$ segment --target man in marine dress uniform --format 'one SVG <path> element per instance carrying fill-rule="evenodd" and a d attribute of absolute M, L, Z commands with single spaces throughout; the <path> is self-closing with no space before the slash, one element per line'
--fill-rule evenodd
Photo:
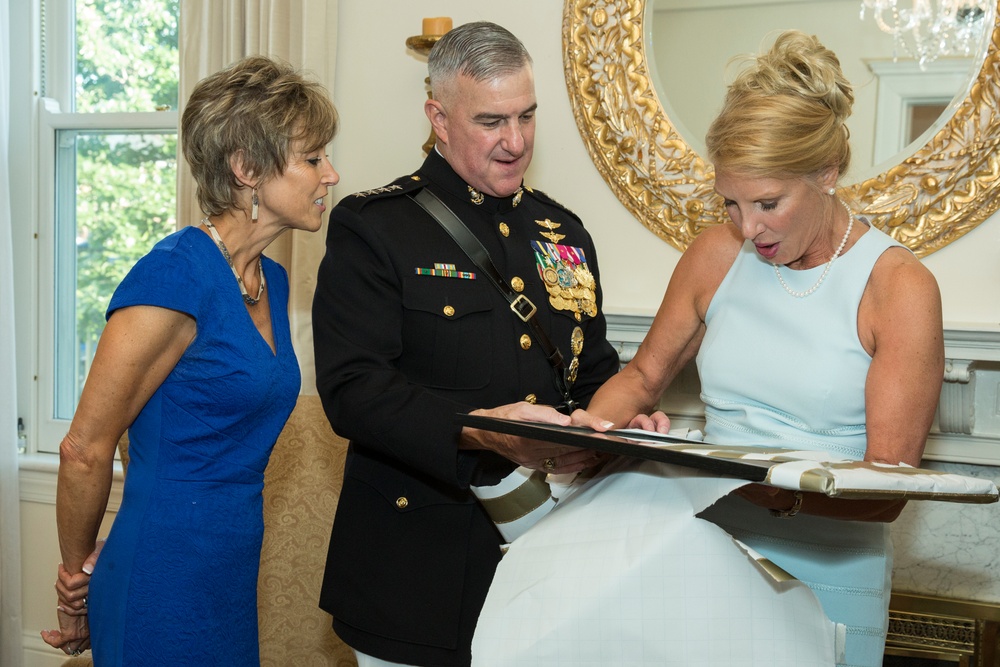
<path fill-rule="evenodd" d="M 582 405 L 618 367 L 617 355 L 607 339 L 594 245 L 575 214 L 521 182 L 532 156 L 536 102 L 530 57 L 519 40 L 495 23 L 473 23 L 454 28 L 435 45 L 428 58 L 433 97 L 424 104 L 438 142 L 418 171 L 382 187 L 346 197 L 331 213 L 326 255 L 320 267 L 313 309 L 317 386 L 327 415 L 336 432 L 350 439 L 343 486 L 333 528 L 320 605 L 332 615 L 336 633 L 355 649 L 361 665 L 470 665 L 472 635 L 501 553 L 502 537 L 469 486 L 495 484 L 518 466 L 559 473 L 581 471 L 600 460 L 593 452 L 454 425 L 456 412 L 566 424 L 570 418 L 553 408 L 571 398 Z M 412 198 L 425 188 L 456 214 L 488 252 L 513 297 L 505 296 L 430 214 Z M 555 370 L 526 319 L 532 304 L 538 311 L 532 316 L 565 358 L 565 367 Z"/>

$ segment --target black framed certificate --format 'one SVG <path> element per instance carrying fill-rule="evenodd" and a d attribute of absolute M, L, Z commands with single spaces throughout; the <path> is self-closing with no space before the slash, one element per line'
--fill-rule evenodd
<path fill-rule="evenodd" d="M 720 445 L 632 429 L 597 432 L 587 428 L 462 414 L 457 414 L 454 421 L 459 425 L 543 441 L 704 470 L 716 475 L 733 477 L 786 489 L 817 492 L 833 497 L 852 498 L 924 499 L 966 503 L 993 503 L 1000 499 L 996 485 L 990 480 L 903 465 L 893 465 L 836 458 L 827 452 L 807 451 L 765 446 L 736 446 Z"/>
<path fill-rule="evenodd" d="M 702 443 L 672 436 L 652 433 L 614 430 L 601 433 L 584 427 L 562 426 L 552 424 L 495 418 L 465 414 L 458 414 L 455 421 L 460 425 L 522 437 L 600 451 L 611 454 L 644 459 L 708 470 L 715 473 L 756 482 L 764 482 L 773 461 L 747 460 L 732 458 L 717 458 L 695 454 L 671 446 L 699 447 Z"/>

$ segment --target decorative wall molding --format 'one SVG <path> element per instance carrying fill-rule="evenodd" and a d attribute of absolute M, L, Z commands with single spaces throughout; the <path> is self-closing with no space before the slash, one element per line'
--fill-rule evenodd
<path fill-rule="evenodd" d="M 924 460 L 1000 466 L 1000 327 L 954 324 L 945 328 L 946 367 L 938 413 L 925 449 Z M 661 399 L 660 407 L 670 416 L 676 425 L 699 428 L 703 425 L 704 413 L 696 370 L 693 361 L 678 377 Z M 632 359 L 653 320 L 651 316 L 609 314 L 607 318 L 609 339 L 618 351 L 623 364 Z"/>

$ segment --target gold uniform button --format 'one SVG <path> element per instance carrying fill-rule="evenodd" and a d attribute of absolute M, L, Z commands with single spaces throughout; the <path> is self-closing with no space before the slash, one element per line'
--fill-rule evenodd
<path fill-rule="evenodd" d="M 524 400 L 529 403 L 532 404 L 536 404 L 537 402 L 537 397 L 535 394 L 531 393 L 526 396 Z"/>
<path fill-rule="evenodd" d="M 520 277 L 516 276 L 511 279 L 511 285 L 514 291 L 519 293 L 523 291 L 524 287 L 524 281 Z"/>
<path fill-rule="evenodd" d="M 523 350 L 529 350 L 532 344 L 531 337 L 527 334 L 522 334 L 520 338 L 520 345 Z"/>
<path fill-rule="evenodd" d="M 502 222 L 499 225 L 499 230 L 501 234 L 505 237 L 509 237 L 510 231 L 509 227 L 506 223 Z"/>
<path fill-rule="evenodd" d="M 420 176 L 416 175 L 412 175 L 411 178 L 411 180 L 415 181 L 419 181 L 421 180 Z"/>
<path fill-rule="evenodd" d="M 404 496 L 397 498 L 395 503 L 398 509 L 405 509 L 408 505 L 408 499 Z"/>
<path fill-rule="evenodd" d="M 455 308 L 450 305 L 446 305 L 443 309 L 443 313 L 447 316 L 450 317 L 454 316 L 455 312 Z"/>

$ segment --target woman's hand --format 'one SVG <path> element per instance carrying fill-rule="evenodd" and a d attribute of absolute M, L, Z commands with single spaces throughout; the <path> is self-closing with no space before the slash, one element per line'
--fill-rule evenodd
<path fill-rule="evenodd" d="M 59 609 L 58 613 L 59 630 L 41 630 L 41 637 L 49 645 L 62 650 L 68 655 L 77 655 L 90 648 L 90 638 L 88 617 L 84 615 L 72 615 Z"/>
<path fill-rule="evenodd" d="M 598 432 L 604 432 L 614 427 L 616 424 L 591 414 L 583 409 L 576 409 L 570 416 L 570 424 L 573 426 L 586 427 Z"/>
<path fill-rule="evenodd" d="M 662 434 L 668 434 L 670 430 L 670 420 L 668 416 L 661 411 L 657 411 L 649 415 L 641 414 L 635 416 L 629 423 L 628 428 L 645 430 Z"/>
<path fill-rule="evenodd" d="M 59 605 L 58 610 L 70 615 L 86 615 L 90 577 L 95 567 L 105 540 L 99 540 L 96 544 L 94 550 L 85 561 L 80 572 L 72 575 L 62 564 L 59 565 L 57 580 L 55 584 Z"/>
<path fill-rule="evenodd" d="M 57 614 L 59 626 L 59 630 L 44 630 L 40 633 L 44 641 L 55 648 L 60 648 L 69 655 L 77 655 L 90 647 L 88 609 L 89 583 L 105 540 L 98 540 L 94 550 L 85 561 L 80 572 L 72 574 L 60 563 L 55 587 L 58 598 Z"/>

